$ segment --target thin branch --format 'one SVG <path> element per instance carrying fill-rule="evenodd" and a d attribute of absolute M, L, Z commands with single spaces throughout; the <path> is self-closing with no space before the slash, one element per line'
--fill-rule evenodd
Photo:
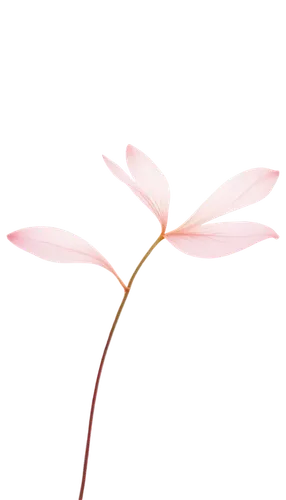
<path fill-rule="evenodd" d="M 77 496 L 78 500 L 83 500 L 86 496 L 88 484 L 88 479 L 90 471 L 90 464 L 92 457 L 92 452 L 93 438 L 95 431 L 96 413 L 100 396 L 100 386 L 103 380 L 104 372 L 110 353 L 115 333 L 118 329 L 118 324 L 121 317 L 124 313 L 133 290 L 134 281 L 138 278 L 140 272 L 150 256 L 160 245 L 164 239 L 161 233 L 159 236 L 151 243 L 132 270 L 126 286 L 126 291 L 121 295 L 120 300 L 116 308 L 116 312 L 110 326 L 98 361 L 96 370 L 88 408 L 87 424 L 82 452 L 81 467 L 81 471 L 78 485 Z"/>

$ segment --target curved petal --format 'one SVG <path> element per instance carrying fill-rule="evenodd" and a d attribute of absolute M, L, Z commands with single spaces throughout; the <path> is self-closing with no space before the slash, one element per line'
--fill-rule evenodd
<path fill-rule="evenodd" d="M 102 155 L 104 161 L 111 172 L 115 177 L 132 189 L 135 187 L 135 183 L 133 179 L 130 178 L 130 177 L 121 167 L 111 160 L 104 155 Z"/>
<path fill-rule="evenodd" d="M 153 212 L 161 223 L 163 231 L 165 231 L 167 224 L 170 199 L 170 189 L 167 180 L 163 174 L 147 155 L 146 156 L 143 152 L 131 145 L 128 145 L 126 151 L 126 157 L 128 168 L 136 183 L 145 194 L 147 195 L 153 206 Z"/>
<path fill-rule="evenodd" d="M 11 233 L 7 237 L 12 243 L 21 249 L 26 251 L 42 259 L 58 263 L 90 263 L 99 265 L 113 273 L 124 287 L 125 286 L 107 260 L 91 245 L 81 238 L 67 231 L 51 227 L 39 227 L 34 227 L 24 228 Z"/>
<path fill-rule="evenodd" d="M 106 156 L 102 155 L 104 161 L 111 172 L 115 177 L 128 186 L 139 199 L 154 213 L 154 209 L 153 205 L 146 194 L 139 188 L 134 180 L 130 177 L 128 175 L 124 170 Z M 156 217 L 158 215 L 155 213 Z"/>
<path fill-rule="evenodd" d="M 210 258 L 222 257 L 239 251 L 244 249 L 267 238 L 278 238 L 277 233 L 272 229 L 261 224 L 249 222 L 226 222 L 222 223 L 216 223 L 193 227 L 192 231 L 172 232 L 165 235 L 166 239 L 179 250 L 187 254 L 195 257 Z"/>
<path fill-rule="evenodd" d="M 183 225 L 178 228 L 178 231 L 189 228 L 195 225 L 200 225 L 230 212 L 237 210 L 259 201 L 268 195 L 277 181 L 279 175 L 278 171 L 262 168 L 256 168 L 241 173 L 232 178 L 219 187 L 198 209 Z"/>

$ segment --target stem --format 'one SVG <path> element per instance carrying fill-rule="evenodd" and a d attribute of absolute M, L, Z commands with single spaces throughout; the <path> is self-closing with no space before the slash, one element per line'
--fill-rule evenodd
<path fill-rule="evenodd" d="M 97 365 L 94 382 L 89 402 L 87 426 L 86 428 L 83 449 L 82 451 L 81 470 L 77 493 L 78 500 L 83 500 L 86 496 L 88 482 L 88 478 L 90 469 L 89 464 L 91 462 L 92 452 L 91 448 L 93 444 L 92 437 L 95 432 L 96 413 L 100 396 L 100 385 L 103 379 L 104 371 L 111 350 L 112 342 L 114 339 L 115 330 L 117 330 L 118 324 L 121 317 L 124 313 L 133 290 L 133 285 L 140 272 L 150 256 L 160 245 L 164 238 L 161 232 L 154 241 L 149 246 L 134 267 L 129 277 L 127 284 L 128 289 L 121 295 L 119 303 L 116 307 L 117 311 L 110 325 Z"/>

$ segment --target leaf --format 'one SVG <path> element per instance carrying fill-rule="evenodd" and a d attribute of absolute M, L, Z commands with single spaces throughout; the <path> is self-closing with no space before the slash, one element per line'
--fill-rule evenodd
<path fill-rule="evenodd" d="M 268 195 L 277 181 L 279 175 L 278 171 L 262 168 L 258 168 L 242 172 L 229 180 L 219 187 L 198 209 L 185 223 L 176 230 L 180 232 L 193 226 L 200 225 L 228 213 L 250 205 L 259 201 Z"/>
<path fill-rule="evenodd" d="M 114 270 L 107 260 L 91 245 L 81 238 L 69 232 L 57 228 L 36 226 L 34 227 L 24 228 L 11 233 L 6 237 L 17 247 L 45 260 L 58 263 L 91 263 L 103 267 L 115 275 L 122 285 L 124 285 Z"/>
<path fill-rule="evenodd" d="M 277 233 L 272 229 L 261 224 L 249 222 L 225 222 L 221 223 L 206 224 L 201 226 L 195 226 L 188 232 L 185 230 L 181 232 L 173 232 L 165 235 L 165 239 L 179 250 L 187 254 L 195 257 L 210 258 L 220 257 L 235 253 L 268 238 L 278 238 Z"/>
<path fill-rule="evenodd" d="M 128 176 L 128 174 L 115 163 L 105 156 L 103 158 L 110 171 L 122 182 L 126 184 L 133 192 L 152 212 L 157 218 L 161 224 L 163 233 L 165 231 L 167 223 L 170 198 L 169 186 L 165 177 L 152 161 L 142 152 L 129 144 L 126 151 L 127 162 L 130 172 L 133 177 Z"/>

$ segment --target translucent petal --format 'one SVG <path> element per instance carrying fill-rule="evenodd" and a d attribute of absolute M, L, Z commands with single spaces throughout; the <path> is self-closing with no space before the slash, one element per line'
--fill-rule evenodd
<path fill-rule="evenodd" d="M 98 248 L 71 231 L 58 226 L 46 226 L 43 224 L 38 224 L 34 226 L 22 226 L 12 230 L 5 234 L 5 239 L 13 246 L 25 253 L 30 254 L 43 262 L 49 262 L 55 264 L 79 264 L 83 265 L 90 264 L 97 267 L 101 267 L 112 275 L 120 284 L 125 289 L 125 284 L 120 274 L 110 261 Z"/>
<path fill-rule="evenodd" d="M 124 151 L 124 160 L 126 161 L 128 170 L 130 174 L 136 183 L 144 197 L 148 199 L 148 205 L 152 207 L 151 213 L 156 218 L 160 228 L 160 231 L 165 232 L 169 225 L 172 193 L 169 178 L 151 156 L 141 149 L 131 144 L 127 144 Z"/>
<path fill-rule="evenodd" d="M 261 202 L 268 197 L 278 184 L 281 176 L 281 169 L 270 167 L 255 167 L 245 169 L 220 185 L 200 204 L 198 208 L 191 213 L 186 219 L 174 229 L 175 232 L 196 225 L 198 225 L 213 221 L 218 218 L 232 212 L 253 206 Z"/>
<path fill-rule="evenodd" d="M 101 156 L 102 161 L 107 171 L 115 177 L 120 183 L 124 185 L 137 200 L 141 202 L 152 215 L 159 221 L 160 219 L 160 214 L 154 206 L 146 193 L 142 192 L 140 187 L 123 167 L 117 161 L 113 160 L 107 155 L 104 152 Z"/>
<path fill-rule="evenodd" d="M 263 222 L 250 220 L 244 221 L 237 221 L 227 220 L 223 221 L 211 222 L 190 228 L 185 228 L 180 232 L 175 232 L 171 231 L 165 236 L 165 240 L 176 250 L 185 256 L 203 260 L 213 260 L 232 256 L 254 247 L 261 243 L 271 240 L 279 240 L 280 236 L 276 229 L 270 225 Z"/>

